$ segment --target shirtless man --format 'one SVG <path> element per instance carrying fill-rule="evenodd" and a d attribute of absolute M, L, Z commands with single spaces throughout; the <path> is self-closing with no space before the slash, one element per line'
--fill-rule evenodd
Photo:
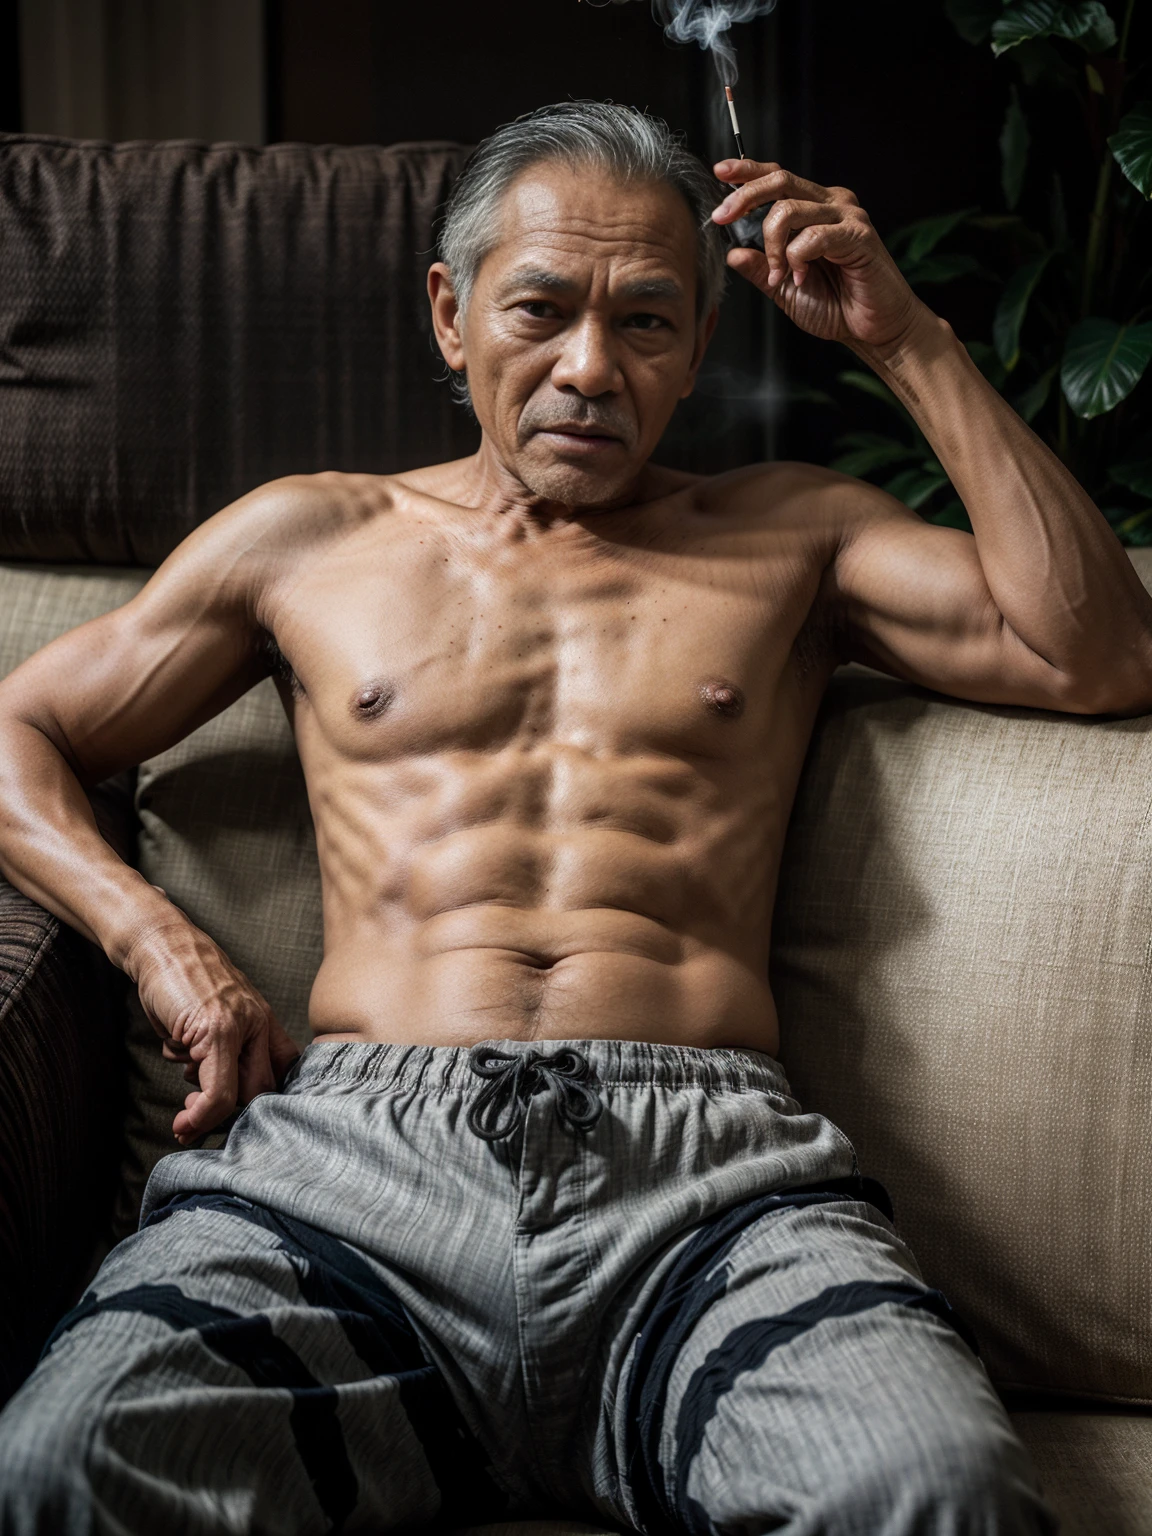
<path fill-rule="evenodd" d="M 193 1085 L 173 1129 L 186 1146 L 247 1103 L 223 1150 L 176 1152 L 152 1176 L 141 1232 L 115 1250 L 0 1423 L 0 1507 L 6 1532 L 343 1532 L 559 1510 L 650 1532 L 1020 1532 L 1052 1529 L 1022 1452 L 947 1302 L 925 1286 L 841 1133 L 788 1097 L 767 976 L 770 913 L 787 818 L 821 694 L 834 667 L 849 656 L 959 697 L 1093 714 L 1152 709 L 1152 606 L 1102 516 L 906 285 L 852 194 L 744 160 L 715 167 L 733 189 L 716 210 L 712 178 L 654 122 L 626 108 L 567 103 L 506 127 L 483 145 L 455 193 L 428 293 L 443 358 L 469 391 L 484 437 L 474 458 L 390 477 L 327 474 L 264 486 L 194 532 L 131 603 L 44 648 L 0 687 L 0 865 L 15 883 L 101 945 L 138 985 L 146 1010 Z M 325 956 L 311 1000 L 315 1042 L 301 1059 L 260 996 L 212 942 L 99 839 L 82 788 L 170 746 L 275 666 L 307 777 L 323 877 Z M 690 391 L 714 324 L 723 271 L 719 226 L 769 201 L 764 251 L 730 250 L 727 263 L 811 334 L 846 342 L 912 410 L 969 509 L 976 536 L 927 525 L 878 489 L 823 469 L 774 463 L 705 480 L 648 462 L 677 400 Z"/>

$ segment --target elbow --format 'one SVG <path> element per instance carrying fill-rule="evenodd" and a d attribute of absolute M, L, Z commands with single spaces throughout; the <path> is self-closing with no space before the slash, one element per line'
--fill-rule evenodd
<path fill-rule="evenodd" d="M 1131 718 L 1152 714 L 1152 667 L 1133 676 L 1120 675 L 1081 677 L 1066 677 L 1058 691 L 1056 707 L 1064 712 L 1089 716 L 1107 716 Z"/>

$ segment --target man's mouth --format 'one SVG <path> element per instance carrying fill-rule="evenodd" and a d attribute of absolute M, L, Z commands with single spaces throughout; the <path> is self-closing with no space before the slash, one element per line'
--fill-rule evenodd
<path fill-rule="evenodd" d="M 551 439 L 555 446 L 580 453 L 592 453 L 621 445 L 621 438 L 596 427 L 582 424 L 556 424 L 538 429 L 537 435 Z"/>

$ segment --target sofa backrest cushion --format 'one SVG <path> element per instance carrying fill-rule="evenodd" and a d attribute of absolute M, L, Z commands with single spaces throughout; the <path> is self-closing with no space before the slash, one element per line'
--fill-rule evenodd
<path fill-rule="evenodd" d="M 204 518 L 258 484 L 285 474 L 333 470 L 386 472 L 456 457 L 474 447 L 475 428 L 435 377 L 444 367 L 432 348 L 423 281 L 435 242 L 434 217 L 468 151 L 447 143 L 354 147 L 279 144 L 263 149 L 187 142 L 114 144 L 0 134 L 0 557 L 155 564 Z"/>
<path fill-rule="evenodd" d="M 1152 718 L 1101 720 L 958 703 L 872 675 L 842 675 L 833 682 L 806 767 L 788 838 L 775 923 L 772 975 L 783 1024 L 782 1058 L 801 1103 L 828 1114 L 854 1140 L 863 1170 L 888 1182 L 901 1225 L 926 1273 L 974 1323 L 997 1382 L 1152 1402 Z M 1152 551 L 1139 551 L 1135 562 L 1152 590 Z"/>

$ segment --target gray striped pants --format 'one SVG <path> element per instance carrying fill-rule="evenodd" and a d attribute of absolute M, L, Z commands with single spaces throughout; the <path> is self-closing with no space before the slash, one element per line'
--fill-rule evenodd
<path fill-rule="evenodd" d="M 79 1306 L 61 1322 L 37 1370 L 0 1417 L 0 1531 L 5 1536 L 214 1536 L 252 1532 L 298 1536 L 560 1513 L 650 1533 L 926 1536 L 1053 1531 L 1022 1449 L 943 1296 L 927 1287 L 884 1213 L 883 1190 L 857 1176 L 851 1146 L 826 1119 L 799 1111 L 775 1062 L 757 1053 L 594 1040 L 536 1046 L 516 1041 L 469 1050 L 318 1042 L 307 1051 L 283 1093 L 259 1096 L 241 1115 L 222 1150 L 177 1152 L 159 1163 L 147 1191 L 141 1230 L 111 1253 Z"/>

